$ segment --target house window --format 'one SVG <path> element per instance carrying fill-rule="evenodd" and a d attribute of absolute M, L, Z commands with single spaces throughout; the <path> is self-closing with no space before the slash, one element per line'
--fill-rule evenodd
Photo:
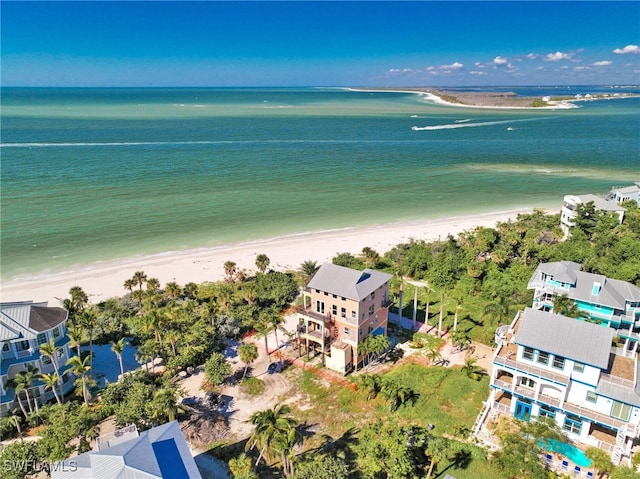
<path fill-rule="evenodd" d="M 341 316 L 342 318 L 346 318 L 346 308 L 342 307 L 344 308 L 341 308 Z"/>
<path fill-rule="evenodd" d="M 555 418 L 555 411 L 542 407 L 540 407 L 539 414 L 540 417 L 547 417 L 553 419 Z"/>
<path fill-rule="evenodd" d="M 522 377 L 520 380 L 520 385 L 525 387 L 532 388 L 532 389 L 535 388 L 536 384 L 534 380 L 530 378 L 526 377 Z"/>
<path fill-rule="evenodd" d="M 580 373 L 584 371 L 584 364 L 577 362 L 575 362 L 573 367 L 573 371 L 580 372 Z"/>
<path fill-rule="evenodd" d="M 29 341 L 25 340 L 21 341 L 22 342 L 17 343 L 17 347 L 18 351 L 21 351 L 28 350 L 30 347 Z"/>
<path fill-rule="evenodd" d="M 552 365 L 555 368 L 562 370 L 564 369 L 565 359 L 564 357 L 558 356 L 554 356 L 553 362 Z"/>
<path fill-rule="evenodd" d="M 356 311 L 353 311 L 353 309 L 351 312 L 351 316 L 354 320 L 357 316 Z"/>
<path fill-rule="evenodd" d="M 42 362 L 44 365 L 48 365 L 51 364 L 51 360 L 49 356 L 43 356 L 42 358 Z"/>
<path fill-rule="evenodd" d="M 341 297 L 342 302 L 343 301 L 346 301 L 346 298 L 345 297 Z"/>
<path fill-rule="evenodd" d="M 324 295 L 327 296 L 328 296 L 328 292 L 324 292 Z"/>
<path fill-rule="evenodd" d="M 593 391 L 587 391 L 586 397 L 586 401 L 594 403 L 598 402 L 597 401 L 597 396 L 595 392 Z"/>
<path fill-rule="evenodd" d="M 374 305 L 370 305 L 368 309 L 369 316 L 373 315 L 374 313 Z"/>
<path fill-rule="evenodd" d="M 43 344 L 47 342 L 46 335 L 45 333 L 41 333 L 37 335 L 37 344 L 39 345 Z"/>
<path fill-rule="evenodd" d="M 533 360 L 534 352 L 535 351 L 531 348 L 525 347 L 523 353 L 523 359 L 532 360 Z"/>
<path fill-rule="evenodd" d="M 347 327 L 345 327 L 344 330 L 344 334 L 345 336 L 349 336 L 350 334 L 350 329 Z"/>
<path fill-rule="evenodd" d="M 332 314 L 335 316 L 337 316 L 337 305 L 332 305 Z"/>
<path fill-rule="evenodd" d="M 566 431 L 577 434 L 581 434 L 580 433 L 582 426 L 581 420 L 579 418 L 567 416 L 564 421 L 563 428 Z"/>
<path fill-rule="evenodd" d="M 60 325 L 53 330 L 53 338 L 57 338 L 61 336 Z"/>
<path fill-rule="evenodd" d="M 370 296 L 370 300 L 374 300 L 375 298 L 375 292 L 376 291 L 372 292 Z"/>
<path fill-rule="evenodd" d="M 9 343 L 4 343 L 2 349 L 3 352 L 8 352 L 10 349 Z"/>
<path fill-rule="evenodd" d="M 337 299 L 337 295 L 335 294 L 334 294 L 331 296 L 335 299 Z"/>
<path fill-rule="evenodd" d="M 371 334 L 372 330 L 373 332 L 373 328 L 370 324 L 370 326 L 368 326 L 368 334 Z"/>
<path fill-rule="evenodd" d="M 631 410 L 631 406 L 614 400 L 610 416 L 617 418 L 628 422 Z"/>
<path fill-rule="evenodd" d="M 363 333 L 362 328 L 359 328 L 359 336 L 362 336 Z"/>
<path fill-rule="evenodd" d="M 537 362 L 541 364 L 548 365 L 549 359 L 549 354 L 545 352 L 540 351 L 538 355 Z"/>
<path fill-rule="evenodd" d="M 325 303 L 321 301 L 316 301 L 316 312 L 323 314 L 325 313 Z"/>

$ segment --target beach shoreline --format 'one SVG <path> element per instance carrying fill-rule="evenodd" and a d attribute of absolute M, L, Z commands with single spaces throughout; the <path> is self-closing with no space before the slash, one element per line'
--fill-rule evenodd
<path fill-rule="evenodd" d="M 112 297 L 121 296 L 127 293 L 123 283 L 137 271 L 144 271 L 147 276 L 159 279 L 162 287 L 168 282 L 174 281 L 181 285 L 191 282 L 199 283 L 224 279 L 223 264 L 227 261 L 235 262 L 238 268 L 251 272 L 255 271 L 255 259 L 258 254 L 266 254 L 270 260 L 270 268 L 281 271 L 298 269 L 301 263 L 307 260 L 329 262 L 337 253 L 348 252 L 357 256 L 366 245 L 383 254 L 398 244 L 416 240 L 433 241 L 473 229 L 478 226 L 495 227 L 497 223 L 516 219 L 517 215 L 532 212 L 533 207 L 446 218 L 417 220 L 406 222 L 303 233 L 274 238 L 228 244 L 219 246 L 193 249 L 91 264 L 71 270 L 3 281 L 0 287 L 1 302 L 24 301 L 46 301 L 52 306 L 59 305 L 62 298 L 68 297 L 69 288 L 79 285 L 88 295 L 91 303 L 98 303 Z"/>

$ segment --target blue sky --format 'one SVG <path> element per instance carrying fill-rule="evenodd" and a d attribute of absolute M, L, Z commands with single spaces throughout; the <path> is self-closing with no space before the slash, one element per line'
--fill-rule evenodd
<path fill-rule="evenodd" d="M 1 1 L 2 86 L 462 86 L 477 85 L 640 84 L 640 2 L 522 2 L 518 1 L 422 2 L 13 2 Z"/>

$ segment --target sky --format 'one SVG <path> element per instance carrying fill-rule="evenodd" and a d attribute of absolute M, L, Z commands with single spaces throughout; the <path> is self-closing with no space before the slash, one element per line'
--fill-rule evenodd
<path fill-rule="evenodd" d="M 168 2 L 14 2 L 0 1 L 1 27 L 1 86 L 455 86 L 640 84 L 640 2 L 522 1 L 322 2 Z"/>

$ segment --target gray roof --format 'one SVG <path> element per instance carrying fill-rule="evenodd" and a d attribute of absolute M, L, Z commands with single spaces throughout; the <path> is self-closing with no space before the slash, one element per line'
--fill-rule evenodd
<path fill-rule="evenodd" d="M 36 338 L 38 334 L 52 329 L 67 319 L 68 313 L 65 309 L 58 307 L 47 307 L 46 303 L 38 303 L 24 302 L 22 303 L 6 303 L 0 304 L 0 341 L 31 339 Z"/>
<path fill-rule="evenodd" d="M 608 366 L 612 340 L 615 334 L 613 329 L 552 313 L 526 308 L 521 318 L 515 337 L 515 342 L 520 345 L 529 347 L 557 355 L 606 370 Z"/>
<path fill-rule="evenodd" d="M 308 288 L 315 289 L 342 297 L 348 298 L 359 302 L 391 279 L 392 275 L 370 269 L 360 271 L 328 263 L 324 263 L 317 272 L 308 284 Z"/>
<path fill-rule="evenodd" d="M 625 301 L 640 302 L 640 288 L 631 283 L 608 278 L 602 275 L 580 271 L 581 265 L 573 262 L 561 261 L 562 262 L 541 263 L 534 273 L 527 287 L 531 288 L 542 286 L 541 273 L 549 275 L 555 279 L 573 285 L 567 290 L 557 289 L 556 293 L 565 294 L 570 298 L 622 310 L 626 309 Z M 597 282 L 602 286 L 597 295 L 593 295 L 593 285 Z"/>
<path fill-rule="evenodd" d="M 600 379 L 596 389 L 597 394 L 628 404 L 638 407 L 640 407 L 640 385 L 636 385 L 635 388 Z"/>
<path fill-rule="evenodd" d="M 612 192 L 616 192 L 624 194 L 627 193 L 636 193 L 640 191 L 640 182 L 638 182 L 634 185 L 625 187 L 612 188 Z"/>
<path fill-rule="evenodd" d="M 624 208 L 613 202 L 608 201 L 605 199 L 595 195 L 591 194 L 587 194 L 583 195 L 574 195 L 584 204 L 591 202 L 593 202 L 595 207 L 600 210 L 617 212 L 622 211 L 626 211 Z"/>
<path fill-rule="evenodd" d="M 139 435 L 133 433 L 130 439 L 97 451 L 91 451 L 63 461 L 52 468 L 52 479 L 158 479 L 162 478 L 183 479 L 202 479 L 199 471 L 194 460 L 177 421 L 174 421 L 143 432 Z"/>

